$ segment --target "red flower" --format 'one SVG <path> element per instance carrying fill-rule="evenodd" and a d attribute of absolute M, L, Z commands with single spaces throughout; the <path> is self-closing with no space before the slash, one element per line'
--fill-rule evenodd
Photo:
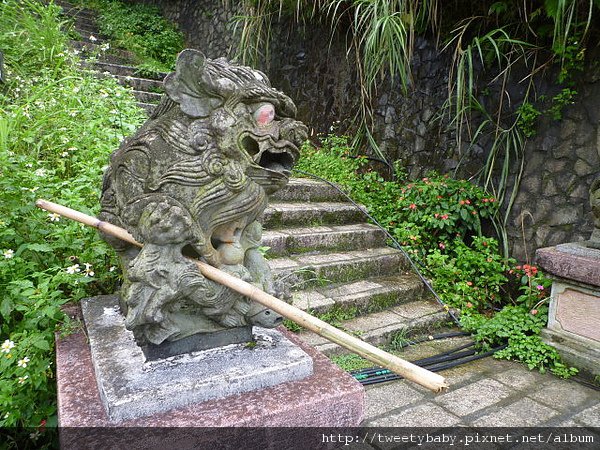
<path fill-rule="evenodd" d="M 441 217 L 442 220 L 445 220 L 449 218 L 448 214 L 443 214 Z"/>
<path fill-rule="evenodd" d="M 474 284 L 470 281 L 468 281 L 465 283 L 469 286 L 472 286 Z"/>
<path fill-rule="evenodd" d="M 412 203 L 413 204 L 410 204 L 409 208 L 413 210 L 416 209 L 417 205 L 416 207 L 416 204 Z"/>

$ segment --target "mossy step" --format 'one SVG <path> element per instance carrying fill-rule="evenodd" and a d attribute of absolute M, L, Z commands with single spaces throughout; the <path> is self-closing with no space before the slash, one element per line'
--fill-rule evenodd
<path fill-rule="evenodd" d="M 67 2 L 55 1 L 53 2 L 62 8 L 62 14 L 66 16 L 70 16 L 76 18 L 87 19 L 85 20 L 95 21 L 98 14 L 98 12 L 94 10 L 87 8 L 80 7 Z"/>
<path fill-rule="evenodd" d="M 322 314 L 335 311 L 349 313 L 356 315 L 381 311 L 390 307 L 419 300 L 427 296 L 426 288 L 418 276 L 412 273 L 404 273 L 385 277 L 378 277 L 325 287 L 317 287 L 310 290 L 293 292 L 293 305 L 305 311 L 309 311 L 313 314 Z"/>
<path fill-rule="evenodd" d="M 155 105 L 159 103 L 161 99 L 163 94 L 144 91 L 132 90 L 131 92 L 138 101 L 139 102 L 149 104 L 153 104 Z"/>
<path fill-rule="evenodd" d="M 266 229 L 274 229 L 292 226 L 297 226 L 301 225 L 306 227 L 331 224 L 330 225 L 350 224 L 364 222 L 364 215 L 360 210 L 350 203 L 319 202 L 277 203 L 272 201 L 264 214 L 263 224 Z"/>
<path fill-rule="evenodd" d="M 116 78 L 119 83 L 123 85 L 128 86 L 138 91 L 145 91 L 149 92 L 160 93 L 164 91 L 163 84 L 161 80 L 156 80 L 145 78 L 129 76 L 118 76 L 117 74 Z"/>
<path fill-rule="evenodd" d="M 99 61 L 92 64 L 93 68 L 101 72 L 108 72 L 114 75 L 137 77 L 139 69 L 135 67 L 128 65 L 111 63 Z M 160 72 L 146 78 L 158 80 L 163 80 L 167 73 Z"/>
<path fill-rule="evenodd" d="M 373 345 L 380 346 L 389 345 L 399 337 L 408 337 L 427 332 L 435 333 L 435 330 L 449 325 L 450 319 L 447 312 L 432 300 L 419 300 L 397 306 L 384 311 L 369 314 L 341 322 L 338 327 L 348 332 L 356 335 L 361 339 Z M 300 338 L 328 356 L 349 352 L 344 348 L 331 342 L 315 333 L 305 330 L 298 333 Z"/>
<path fill-rule="evenodd" d="M 379 228 L 373 225 L 363 223 L 361 224 L 339 225 L 296 228 L 288 228 L 269 231 L 265 231 L 263 235 L 262 244 L 270 248 L 268 252 L 269 256 L 278 256 L 327 250 L 332 251 L 354 250 L 385 246 L 385 233 Z"/>
<path fill-rule="evenodd" d="M 156 107 L 158 105 L 151 103 L 149 103 L 137 102 L 136 105 L 141 108 L 144 109 L 147 115 L 150 116 Z"/>
<path fill-rule="evenodd" d="M 297 255 L 267 260 L 275 275 L 294 290 L 300 290 L 315 287 L 326 287 L 336 283 L 352 282 L 373 277 L 397 275 L 406 269 L 407 263 L 402 253 L 390 247 L 376 248 L 335 253 L 328 253 Z"/>
<path fill-rule="evenodd" d="M 287 186 L 274 194 L 269 198 L 273 201 L 318 202 L 347 202 L 346 197 L 337 189 L 326 183 L 306 178 L 291 178 Z"/>
<path fill-rule="evenodd" d="M 79 16 L 75 15 L 70 17 L 72 21 L 73 19 L 73 23 L 76 30 L 83 34 L 92 34 L 97 37 L 100 33 L 100 29 L 98 24 L 95 18 L 91 18 L 84 16 Z"/>
<path fill-rule="evenodd" d="M 119 64 L 128 63 L 133 58 L 133 54 L 125 50 L 119 49 L 114 49 L 110 48 L 103 51 L 102 44 L 94 43 L 95 42 L 76 40 L 70 40 L 69 42 L 71 47 L 81 52 L 81 57 L 94 56 L 100 58 L 105 62 L 109 62 L 115 64 Z"/>

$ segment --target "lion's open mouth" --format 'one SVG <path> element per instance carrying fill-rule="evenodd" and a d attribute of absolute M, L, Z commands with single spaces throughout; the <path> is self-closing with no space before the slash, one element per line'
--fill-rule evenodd
<path fill-rule="evenodd" d="M 241 146 L 252 158 L 258 165 L 266 169 L 281 173 L 288 176 L 296 159 L 293 154 L 298 154 L 298 150 L 296 146 L 289 141 L 281 140 L 275 143 L 271 137 L 257 138 L 249 134 L 245 134 L 240 141 Z"/>

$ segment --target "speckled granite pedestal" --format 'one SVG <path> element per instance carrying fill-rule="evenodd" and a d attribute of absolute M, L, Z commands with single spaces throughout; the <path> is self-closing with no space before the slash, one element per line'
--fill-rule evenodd
<path fill-rule="evenodd" d="M 536 252 L 537 264 L 553 277 L 553 281 L 547 329 L 543 330 L 542 335 L 545 341 L 556 348 L 566 362 L 582 370 L 583 374 L 593 378 L 600 374 L 600 250 L 586 247 L 583 243 L 570 243 L 548 248 L 540 249 Z"/>
<path fill-rule="evenodd" d="M 298 435 L 280 427 L 354 427 L 360 424 L 364 416 L 365 403 L 363 387 L 349 375 L 334 365 L 324 356 L 285 330 L 280 331 L 313 359 L 313 374 L 309 377 L 246 393 L 195 403 L 150 416 L 116 422 L 110 420 L 101 400 L 92 362 L 90 347 L 83 331 L 57 339 L 57 374 L 60 436 L 62 448 L 123 448 L 134 440 L 136 445 L 128 448 L 164 448 L 167 444 L 175 448 L 254 448 L 252 443 L 264 442 L 277 443 L 277 448 L 296 448 L 291 442 L 298 442 Z M 224 428 L 201 428 L 197 427 L 226 427 L 234 436 L 227 447 L 220 447 Z M 70 315 L 78 315 L 79 311 L 70 311 Z M 261 444 L 255 448 L 270 448 Z M 249 439 L 248 432 L 256 437 Z M 241 429 L 237 427 L 258 427 Z"/>

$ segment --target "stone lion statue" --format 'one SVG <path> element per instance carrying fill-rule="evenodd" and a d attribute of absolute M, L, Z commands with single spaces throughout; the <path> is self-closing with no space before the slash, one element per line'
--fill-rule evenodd
<path fill-rule="evenodd" d="M 290 171 L 299 154 L 298 148 L 307 136 L 307 127 L 294 119 L 296 108 L 290 98 L 270 86 L 269 79 L 259 71 L 221 59 L 211 60 L 198 51 L 187 49 L 178 56 L 175 72 L 164 79 L 166 95 L 148 121 L 113 153 L 103 181 L 100 218 L 126 229 L 145 246 L 140 249 L 104 235 L 120 256 L 124 273 L 124 281 L 121 293 L 121 308 L 126 317 L 126 327 L 132 330 L 139 346 L 178 341 L 202 333 L 212 333 L 251 325 L 274 326 L 281 322 L 281 317 L 237 293 L 202 276 L 195 264 L 185 256 L 195 257 L 250 282 L 275 295 L 279 294 L 266 261 L 259 251 L 262 229 L 259 220 L 267 205 L 267 196 L 286 185 Z"/>

